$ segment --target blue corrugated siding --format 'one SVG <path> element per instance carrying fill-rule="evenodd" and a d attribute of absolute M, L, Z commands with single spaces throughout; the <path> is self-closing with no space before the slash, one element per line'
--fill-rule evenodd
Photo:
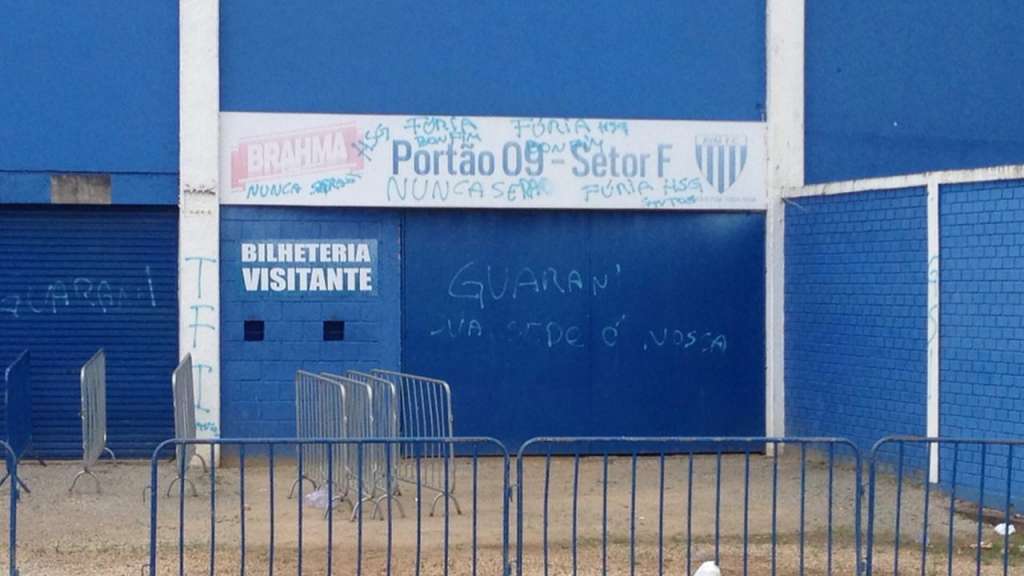
<path fill-rule="evenodd" d="M 832 435 L 848 437 L 865 450 L 881 437 L 890 434 L 921 434 L 925 433 L 926 395 L 927 250 L 926 195 L 924 188 L 797 199 L 786 207 L 786 293 L 785 297 L 787 434 L 797 435 Z"/>
<path fill-rule="evenodd" d="M 80 391 L 79 368 L 99 347 L 105 348 L 108 356 L 108 444 L 121 456 L 147 456 L 158 442 L 174 435 L 169 379 L 177 357 L 177 214 L 176 210 L 63 207 L 31 208 L 0 208 L 0 328 L 0 365 L 6 365 L 24 348 L 31 349 L 33 360 L 33 399 L 34 447 L 39 454 L 50 457 L 79 457 L 81 453 Z"/>
<path fill-rule="evenodd" d="M 398 368 L 400 360 L 400 213 L 393 211 L 308 208 L 222 207 L 221 245 L 221 339 L 223 362 L 221 374 L 222 428 L 224 437 L 295 436 L 294 376 L 297 369 L 320 371 L 368 370 L 379 367 Z M 378 239 L 377 295 L 362 297 L 324 293 L 245 292 L 241 271 L 240 246 L 242 241 L 353 239 Z M 323 320 L 345 320 L 345 341 L 323 342 Z M 261 342 L 244 342 L 244 320 L 264 320 L 265 340 Z"/>
<path fill-rule="evenodd" d="M 1024 181 L 943 186 L 940 191 L 941 253 L 941 301 L 940 434 L 947 436 L 1018 438 L 1024 436 L 1024 267 Z M 988 454 L 986 483 L 988 494 L 1005 493 L 1007 454 L 1005 449 Z M 980 480 L 980 450 L 976 447 L 962 449 L 958 460 L 958 480 L 977 487 Z M 1017 450 L 1012 464 L 1015 493 L 1024 497 L 1024 450 Z M 952 450 L 943 450 L 942 477 L 948 481 L 952 465 Z"/>

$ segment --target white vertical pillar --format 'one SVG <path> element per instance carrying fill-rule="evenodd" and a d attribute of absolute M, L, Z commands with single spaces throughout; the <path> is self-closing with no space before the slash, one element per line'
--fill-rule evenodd
<path fill-rule="evenodd" d="M 196 418 L 199 437 L 218 437 L 220 433 L 220 323 L 218 159 L 219 73 L 219 0 L 179 0 L 180 67 L 179 76 L 179 129 L 180 147 L 179 170 L 179 352 L 192 354 L 196 386 Z"/>
<path fill-rule="evenodd" d="M 767 0 L 767 60 L 767 118 L 768 204 L 766 218 L 766 435 L 785 436 L 784 323 L 785 286 L 784 249 L 785 212 L 782 198 L 784 189 L 801 187 L 804 183 L 804 0 Z"/>
<path fill-rule="evenodd" d="M 927 189 L 928 294 L 927 353 L 927 415 L 926 434 L 930 437 L 939 437 L 939 372 L 940 368 L 939 359 L 940 304 L 939 279 L 940 270 L 939 185 L 937 178 L 929 178 Z M 934 483 L 939 482 L 939 452 L 937 443 L 930 446 L 929 480 Z"/>

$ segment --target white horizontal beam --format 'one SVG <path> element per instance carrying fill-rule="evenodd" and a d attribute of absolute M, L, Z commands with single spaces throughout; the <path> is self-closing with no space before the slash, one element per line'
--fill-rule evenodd
<path fill-rule="evenodd" d="M 1019 164 L 970 169 L 926 172 L 913 174 L 832 182 L 796 187 L 788 187 L 783 190 L 783 198 L 793 198 L 873 191 L 895 190 L 913 187 L 925 187 L 931 182 L 936 182 L 941 185 L 946 184 L 1024 179 L 1024 164 Z"/>

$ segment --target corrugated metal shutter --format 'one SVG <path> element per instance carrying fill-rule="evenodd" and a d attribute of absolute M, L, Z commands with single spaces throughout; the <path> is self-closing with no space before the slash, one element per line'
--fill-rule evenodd
<path fill-rule="evenodd" d="M 21 349 L 30 348 L 33 356 L 34 449 L 42 457 L 80 457 L 81 443 L 79 368 L 100 346 L 107 350 L 108 445 L 120 456 L 148 456 L 157 443 L 174 435 L 170 375 L 177 362 L 177 211 L 172 208 L 68 207 L 0 207 L 0 361 L 5 367 Z"/>

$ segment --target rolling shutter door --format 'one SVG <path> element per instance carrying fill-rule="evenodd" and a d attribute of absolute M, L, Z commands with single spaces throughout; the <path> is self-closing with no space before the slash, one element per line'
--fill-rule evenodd
<path fill-rule="evenodd" d="M 79 457 L 81 453 L 80 391 L 79 368 L 101 346 L 107 353 L 108 445 L 120 456 L 148 456 L 157 443 L 174 435 L 170 379 L 177 357 L 177 210 L 172 208 L 56 207 L 0 207 L 0 362 L 8 363 L 25 347 L 32 351 L 34 452 L 44 457 Z"/>

